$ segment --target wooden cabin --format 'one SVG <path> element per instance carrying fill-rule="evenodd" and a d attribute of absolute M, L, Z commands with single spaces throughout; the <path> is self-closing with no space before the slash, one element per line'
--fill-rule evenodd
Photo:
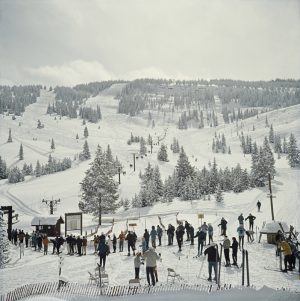
<path fill-rule="evenodd" d="M 262 234 L 266 234 L 267 236 L 267 242 L 270 244 L 276 244 L 275 239 L 275 237 L 278 231 L 279 230 L 285 234 L 288 234 L 289 232 L 289 227 L 286 222 L 282 222 L 272 221 L 273 222 L 264 223 L 262 228 L 260 232 L 259 241 L 260 243 L 262 235 Z"/>
<path fill-rule="evenodd" d="M 35 231 L 41 233 L 41 234 L 45 234 L 49 237 L 61 236 L 61 224 L 64 224 L 64 221 L 61 216 L 58 216 L 50 215 L 48 216 L 35 216 L 31 222 L 31 226 L 33 226 L 36 228 Z"/>

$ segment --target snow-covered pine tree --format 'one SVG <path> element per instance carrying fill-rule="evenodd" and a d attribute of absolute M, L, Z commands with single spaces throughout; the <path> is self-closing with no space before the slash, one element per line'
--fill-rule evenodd
<path fill-rule="evenodd" d="M 274 143 L 274 135 L 273 124 L 271 124 L 269 132 L 269 141 L 270 143 Z"/>
<path fill-rule="evenodd" d="M 0 179 L 6 179 L 7 177 L 7 167 L 6 163 L 1 157 L 0 155 Z"/>
<path fill-rule="evenodd" d="M 153 179 L 155 186 L 154 185 L 155 191 L 155 192 L 159 198 L 160 197 L 163 195 L 163 183 L 161 179 L 161 175 L 158 166 L 155 166 L 153 172 Z"/>
<path fill-rule="evenodd" d="M 24 160 L 24 156 L 23 147 L 21 143 L 19 151 L 19 160 Z"/>
<path fill-rule="evenodd" d="M 87 160 L 91 158 L 91 156 L 87 140 L 86 139 L 83 146 L 83 150 L 79 155 L 79 159 L 82 161 Z"/>
<path fill-rule="evenodd" d="M 35 173 L 34 171 L 36 177 L 40 177 L 42 174 L 41 165 L 38 159 L 37 161 L 35 169 Z"/>
<path fill-rule="evenodd" d="M 9 134 L 7 142 L 10 143 L 12 143 L 12 137 L 11 132 L 11 128 L 9 128 Z"/>
<path fill-rule="evenodd" d="M 89 135 L 87 127 L 85 127 L 84 130 L 84 136 L 86 139 Z"/>
<path fill-rule="evenodd" d="M 275 135 L 274 140 L 274 149 L 275 153 L 279 153 L 278 154 L 282 153 L 282 150 L 281 139 L 279 135 Z"/>
<path fill-rule="evenodd" d="M 82 199 L 79 203 L 79 208 L 85 213 L 90 213 L 98 217 L 99 226 L 102 222 L 102 214 L 107 213 L 114 213 L 118 206 L 117 200 L 118 198 L 117 189 L 118 191 L 118 183 L 114 180 L 113 175 L 114 177 L 112 166 L 111 168 L 112 163 L 106 160 L 105 155 L 102 151 L 100 146 L 98 146 L 95 158 L 90 168 L 86 171 L 86 175 L 81 183 L 82 196 L 81 197 Z"/>
<path fill-rule="evenodd" d="M 11 168 L 8 173 L 8 182 L 11 183 L 16 183 L 24 181 L 24 176 L 21 170 L 16 166 L 12 168 Z"/>
<path fill-rule="evenodd" d="M 181 188 L 180 194 L 183 200 L 191 200 L 196 199 L 196 187 L 194 181 L 195 180 L 190 177 L 187 177 L 184 182 L 183 186 Z"/>
<path fill-rule="evenodd" d="M 144 138 L 142 136 L 140 139 L 140 155 L 145 155 L 147 153 L 146 142 Z"/>
<path fill-rule="evenodd" d="M 212 163 L 211 168 L 209 172 L 209 191 L 210 193 L 214 193 L 219 182 L 219 178 L 218 173 L 216 160 L 214 157 L 213 161 L 213 165 Z"/>
<path fill-rule="evenodd" d="M 294 134 L 291 133 L 289 138 L 289 142 L 287 148 L 288 154 L 287 152 L 287 157 L 289 164 L 291 167 L 295 167 L 300 165 L 300 153 L 297 144 L 296 138 L 295 138 Z"/>
<path fill-rule="evenodd" d="M 224 198 L 223 195 L 223 193 L 220 185 L 217 185 L 215 194 L 215 198 L 217 202 L 222 202 Z"/>
<path fill-rule="evenodd" d="M 288 145 L 286 139 L 286 138 L 284 135 L 282 146 L 282 152 L 285 154 L 289 153 L 288 152 Z"/>
<path fill-rule="evenodd" d="M 147 144 L 149 145 L 152 145 L 153 141 L 152 137 L 149 133 L 147 140 Z"/>
<path fill-rule="evenodd" d="M 184 185 L 185 180 L 189 177 L 193 178 L 195 174 L 194 168 L 192 167 L 184 150 L 182 146 L 180 151 L 179 156 L 176 167 L 176 172 L 175 185 L 177 192 L 177 196 L 181 196 L 180 193 L 181 192 Z"/>
<path fill-rule="evenodd" d="M 159 150 L 157 155 L 157 159 L 160 161 L 168 162 L 167 148 L 166 145 L 165 145 L 162 143 Z"/>
<path fill-rule="evenodd" d="M 7 235 L 7 224 L 4 219 L 4 215 L 3 211 L 0 210 L 0 269 L 4 268 L 9 261 L 10 260 L 9 253 L 9 241 Z"/>
<path fill-rule="evenodd" d="M 113 163 L 114 161 L 114 160 L 111 149 L 109 144 L 108 143 L 107 148 L 105 154 L 105 159 L 109 162 Z"/>
<path fill-rule="evenodd" d="M 265 166 L 266 170 L 266 176 L 267 176 L 269 172 L 272 178 L 275 174 L 275 161 L 274 156 L 268 141 L 267 137 L 266 136 L 264 140 L 263 151 L 263 156 L 262 161 L 261 163 Z"/>
<path fill-rule="evenodd" d="M 269 124 L 268 119 L 266 114 L 265 122 L 265 126 L 268 127 L 269 127 Z"/>
<path fill-rule="evenodd" d="M 176 195 L 176 189 L 174 180 L 174 176 L 170 176 L 165 180 L 163 190 L 163 199 L 168 202 L 171 202 Z"/>
<path fill-rule="evenodd" d="M 55 145 L 53 137 L 51 140 L 51 150 L 54 150 L 55 149 Z"/>

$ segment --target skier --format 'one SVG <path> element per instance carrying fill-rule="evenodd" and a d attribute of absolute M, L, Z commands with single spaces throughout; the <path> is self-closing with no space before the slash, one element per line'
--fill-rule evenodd
<path fill-rule="evenodd" d="M 100 239 L 98 248 L 100 260 L 100 266 L 102 266 L 105 271 L 106 256 L 109 254 L 107 243 L 106 245 L 105 239 L 101 238 L 103 239 Z"/>
<path fill-rule="evenodd" d="M 186 221 L 185 220 L 185 224 L 184 228 L 186 229 L 187 239 L 186 241 L 190 241 L 190 224 Z"/>
<path fill-rule="evenodd" d="M 129 231 L 125 239 L 128 241 L 128 256 L 130 256 L 130 248 L 132 249 L 133 253 L 134 256 L 135 254 L 135 246 L 134 248 L 135 242 L 135 238 L 132 232 L 130 231 Z"/>
<path fill-rule="evenodd" d="M 202 232 L 203 231 L 205 235 L 204 242 L 204 246 L 206 246 L 206 240 L 208 227 L 206 223 L 205 221 L 201 227 Z"/>
<path fill-rule="evenodd" d="M 113 236 L 112 243 L 113 249 L 113 253 L 116 253 L 117 241 L 117 239 L 114 233 Z"/>
<path fill-rule="evenodd" d="M 124 241 L 125 239 L 125 235 L 123 231 L 122 230 L 118 237 L 119 241 L 119 252 L 123 252 Z"/>
<path fill-rule="evenodd" d="M 212 279 L 212 268 L 214 268 L 214 276 L 215 274 L 214 280 L 218 279 L 217 278 L 217 265 L 219 258 L 218 249 L 217 251 L 216 245 L 215 243 L 211 243 L 211 245 L 204 251 L 204 255 L 208 255 L 208 268 L 209 278 L 206 280 L 211 281 Z"/>
<path fill-rule="evenodd" d="M 239 224 L 242 225 L 244 224 L 244 218 L 242 213 L 241 213 L 238 218 Z"/>
<path fill-rule="evenodd" d="M 248 243 L 251 242 L 255 241 L 254 240 L 254 236 L 253 238 L 254 231 L 252 230 L 246 230 L 245 232 L 247 236 L 247 239 Z"/>
<path fill-rule="evenodd" d="M 141 254 L 142 253 L 138 252 L 135 257 L 134 259 L 135 275 L 135 279 L 139 279 L 139 275 L 140 269 L 141 264 L 145 264 L 142 262 L 141 261 Z"/>
<path fill-rule="evenodd" d="M 174 236 L 175 228 L 173 225 L 169 224 L 168 227 L 167 231 L 168 239 L 168 245 L 173 245 L 173 240 Z"/>
<path fill-rule="evenodd" d="M 224 238 L 223 244 L 224 252 L 224 254 L 226 263 L 225 264 L 226 267 L 230 266 L 230 259 L 229 255 L 230 245 L 230 241 L 226 235 Z"/>
<path fill-rule="evenodd" d="M 208 231 L 209 241 L 209 245 L 212 241 L 213 243 L 213 227 L 209 222 L 208 227 Z"/>
<path fill-rule="evenodd" d="M 199 229 L 194 237 L 194 238 L 198 237 L 198 251 L 197 256 L 200 257 L 198 256 L 202 255 L 203 247 L 204 243 L 205 235 L 204 231 L 203 231 L 200 226 Z"/>
<path fill-rule="evenodd" d="M 156 248 L 156 241 L 157 231 L 155 230 L 155 226 L 152 226 L 151 233 L 150 231 L 151 243 L 153 248 Z"/>
<path fill-rule="evenodd" d="M 42 243 L 43 241 L 44 249 L 44 255 L 47 255 L 48 248 L 49 242 L 49 240 L 46 234 L 43 238 Z"/>
<path fill-rule="evenodd" d="M 284 256 L 284 263 L 285 267 L 283 271 L 282 269 L 282 272 L 287 272 L 287 264 L 289 264 L 289 270 L 291 271 L 293 270 L 292 265 L 291 258 L 292 252 L 290 247 L 286 240 L 282 239 L 281 238 L 280 245 L 280 252 L 283 252 Z"/>
<path fill-rule="evenodd" d="M 257 204 L 258 212 L 260 212 L 261 204 L 261 203 L 258 199 Z"/>
<path fill-rule="evenodd" d="M 222 216 L 220 224 L 217 226 L 221 226 L 221 235 L 225 236 L 226 234 L 227 226 L 227 222 Z"/>
<path fill-rule="evenodd" d="M 149 248 L 145 253 L 143 256 L 146 260 L 146 271 L 147 279 L 149 286 L 151 285 L 150 282 L 150 275 L 151 277 L 152 284 L 154 287 L 155 283 L 155 269 L 157 260 L 161 258 L 160 255 L 159 253 L 159 255 L 155 252 L 154 248 Z"/>
<path fill-rule="evenodd" d="M 281 239 L 285 238 L 284 237 L 281 231 L 282 230 L 278 230 L 275 236 L 275 242 L 277 247 L 276 250 L 276 256 L 279 256 L 280 249 L 280 245 Z"/>
<path fill-rule="evenodd" d="M 184 230 L 184 226 L 180 223 L 176 230 L 176 237 L 179 249 L 178 253 L 179 252 L 181 252 L 181 249 L 183 241 Z"/>
<path fill-rule="evenodd" d="M 250 213 L 249 215 L 245 220 L 245 222 L 248 218 L 249 220 L 249 230 L 253 230 L 254 222 L 254 220 L 257 218 Z"/>
<path fill-rule="evenodd" d="M 161 240 L 163 233 L 162 228 L 158 225 L 157 224 L 157 229 L 156 230 L 159 242 L 159 246 L 161 246 Z"/>
<path fill-rule="evenodd" d="M 239 237 L 239 247 L 240 251 L 242 249 L 244 249 L 244 241 L 245 229 L 243 225 L 244 224 L 240 224 L 240 225 L 237 229 L 237 230 Z"/>
<path fill-rule="evenodd" d="M 147 229 L 146 228 L 143 236 L 145 238 L 146 248 L 147 250 L 149 247 L 149 241 L 150 235 Z"/>
<path fill-rule="evenodd" d="M 235 237 L 232 237 L 232 245 L 229 247 L 232 248 L 232 254 L 233 264 L 231 264 L 237 266 L 237 257 L 238 243 Z"/>

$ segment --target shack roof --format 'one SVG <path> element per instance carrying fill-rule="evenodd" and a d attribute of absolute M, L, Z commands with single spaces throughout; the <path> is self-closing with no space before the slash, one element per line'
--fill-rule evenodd
<path fill-rule="evenodd" d="M 64 223 L 64 222 L 61 216 L 58 216 L 50 215 L 48 216 L 37 216 L 33 217 L 31 224 L 32 226 L 47 225 L 56 225 L 59 220 L 60 223 Z"/>
<path fill-rule="evenodd" d="M 278 231 L 278 230 L 282 231 L 282 229 L 279 224 L 280 223 L 282 225 L 284 232 L 289 232 L 289 227 L 286 222 L 274 221 L 273 221 L 265 224 L 263 228 L 262 228 L 260 232 L 264 234 L 270 233 L 270 234 L 279 232 Z"/>

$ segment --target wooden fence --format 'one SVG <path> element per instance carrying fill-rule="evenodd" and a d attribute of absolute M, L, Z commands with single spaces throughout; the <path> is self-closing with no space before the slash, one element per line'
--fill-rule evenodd
<path fill-rule="evenodd" d="M 46 282 L 44 283 L 28 284 L 20 287 L 6 294 L 0 296 L 0 301 L 15 301 L 25 299 L 29 297 L 32 298 L 37 298 L 42 295 L 47 296 L 69 299 L 75 296 L 85 296 L 91 298 L 95 298 L 100 296 L 105 297 L 125 296 L 139 294 L 150 294 L 162 292 L 170 292 L 186 290 L 211 293 L 211 292 L 230 289 L 232 285 L 225 285 L 219 288 L 217 285 L 199 285 L 177 284 L 164 284 L 152 287 L 146 286 L 114 286 L 100 287 L 96 285 L 75 283 L 68 283 L 59 287 L 57 282 Z"/>

